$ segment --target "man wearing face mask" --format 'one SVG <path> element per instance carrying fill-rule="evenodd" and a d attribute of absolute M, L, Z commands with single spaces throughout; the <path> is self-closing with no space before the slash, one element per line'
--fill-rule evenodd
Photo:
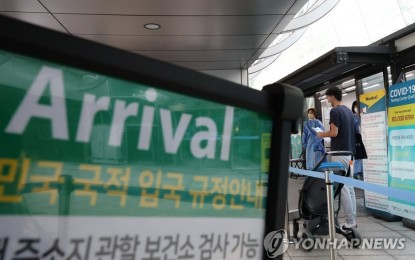
<path fill-rule="evenodd" d="M 331 151 L 349 151 L 355 154 L 356 152 L 355 131 L 356 123 L 352 111 L 347 107 L 342 104 L 342 91 L 336 87 L 331 87 L 326 92 L 328 102 L 332 104 L 332 108 L 330 112 L 330 130 L 327 132 L 323 132 L 316 134 L 320 137 L 331 137 Z M 357 228 L 356 221 L 356 203 L 354 187 L 345 184 L 341 190 L 341 206 L 345 213 L 346 223 L 342 224 L 340 229 L 344 230 L 352 227 Z M 351 160 L 351 156 L 337 156 L 330 159 L 333 161 L 337 161 L 343 164 L 345 169 L 348 169 Z"/>
<path fill-rule="evenodd" d="M 311 170 L 313 169 L 315 165 L 319 162 L 323 155 L 324 155 L 325 151 L 321 138 L 319 138 L 313 128 L 319 128 L 324 131 L 324 128 L 322 122 L 316 118 L 316 110 L 313 108 L 309 108 L 307 111 L 309 120 L 304 124 L 302 139 L 303 148 L 306 152 L 306 169 Z"/>

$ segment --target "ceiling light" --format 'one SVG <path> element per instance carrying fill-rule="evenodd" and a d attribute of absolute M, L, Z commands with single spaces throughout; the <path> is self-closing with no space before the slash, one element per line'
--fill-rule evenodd
<path fill-rule="evenodd" d="M 365 82 L 362 84 L 363 86 L 368 85 L 368 84 L 369 83 Z"/>
<path fill-rule="evenodd" d="M 344 90 L 347 91 L 355 90 L 356 87 L 354 86 L 350 87 L 349 87 Z"/>
<path fill-rule="evenodd" d="M 365 87 L 364 90 L 376 87 L 380 85 L 378 82 L 377 84 L 371 85 L 373 86 Z"/>
<path fill-rule="evenodd" d="M 347 94 L 348 93 L 343 93 L 342 96 L 346 96 Z"/>
<path fill-rule="evenodd" d="M 342 86 L 348 86 L 354 84 L 355 80 L 353 79 L 346 81 L 342 83 Z"/>
<path fill-rule="evenodd" d="M 154 23 L 148 23 L 144 25 L 144 28 L 151 30 L 156 30 L 162 27 L 158 24 Z"/>
<path fill-rule="evenodd" d="M 408 77 L 410 77 L 414 75 L 413 73 L 410 73 L 405 75 Z"/>

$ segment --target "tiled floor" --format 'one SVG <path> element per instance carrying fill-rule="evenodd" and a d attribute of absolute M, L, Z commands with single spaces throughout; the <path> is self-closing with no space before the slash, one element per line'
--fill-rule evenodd
<path fill-rule="evenodd" d="M 359 190 L 356 190 L 357 204 L 357 219 L 358 229 L 362 237 L 367 239 L 374 238 L 384 239 L 385 238 L 397 239 L 402 238 L 404 239 L 404 249 L 388 249 L 385 247 L 378 249 L 364 249 L 360 248 L 348 249 L 344 248 L 337 250 L 337 260 L 391 260 L 395 259 L 402 260 L 411 260 L 415 259 L 415 231 L 402 225 L 402 221 L 396 222 L 388 222 L 372 217 L 363 205 L 363 191 Z M 308 252 L 300 248 L 296 249 L 294 244 L 290 244 L 289 248 L 284 255 L 283 259 L 294 260 L 312 259 L 319 260 L 330 259 L 330 251 L 326 249 L 314 249 Z M 301 187 L 302 180 L 293 180 L 291 179 L 289 184 L 290 188 L 289 193 L 294 194 L 298 193 L 298 188 Z M 290 210 L 294 210 L 296 207 L 296 203 L 295 203 L 298 198 L 291 198 L 291 206 L 289 200 L 289 206 Z M 337 234 L 338 241 L 344 237 L 338 234 Z M 341 224 L 343 219 L 338 219 Z M 342 216 L 342 212 L 340 210 L 340 217 Z"/>
<path fill-rule="evenodd" d="M 415 230 L 404 227 L 401 222 L 388 222 L 368 216 L 369 217 L 358 217 L 357 222 L 359 226 L 358 230 L 363 238 L 404 238 L 404 249 L 368 249 L 356 248 L 352 249 L 344 248 L 337 250 L 337 259 L 342 260 L 391 260 L 395 259 L 404 260 L 413 260 L 415 253 Z M 330 250 L 316 249 L 308 252 L 300 248 L 296 249 L 294 244 L 291 244 L 284 256 L 284 259 L 298 260 L 309 259 L 314 259 L 319 260 L 330 259 Z M 338 240 L 342 238 L 342 235 L 337 235 Z"/>

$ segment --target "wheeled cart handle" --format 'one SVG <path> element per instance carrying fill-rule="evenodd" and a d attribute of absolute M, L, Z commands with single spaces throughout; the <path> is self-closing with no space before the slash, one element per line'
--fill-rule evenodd
<path fill-rule="evenodd" d="M 331 152 L 326 152 L 326 153 L 325 157 L 326 155 L 337 156 L 349 156 L 350 154 L 352 161 L 354 158 L 354 154 L 352 152 L 348 151 L 329 151 Z"/>

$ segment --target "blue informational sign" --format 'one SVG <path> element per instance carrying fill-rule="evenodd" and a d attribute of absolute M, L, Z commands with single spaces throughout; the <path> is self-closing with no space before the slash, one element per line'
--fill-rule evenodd
<path fill-rule="evenodd" d="M 389 88 L 388 129 L 388 152 L 389 172 L 388 179 L 389 187 L 399 188 L 404 190 L 415 191 L 415 80 L 394 85 Z M 389 198 L 390 209 L 391 213 L 415 220 L 415 204 L 393 198 Z"/>

